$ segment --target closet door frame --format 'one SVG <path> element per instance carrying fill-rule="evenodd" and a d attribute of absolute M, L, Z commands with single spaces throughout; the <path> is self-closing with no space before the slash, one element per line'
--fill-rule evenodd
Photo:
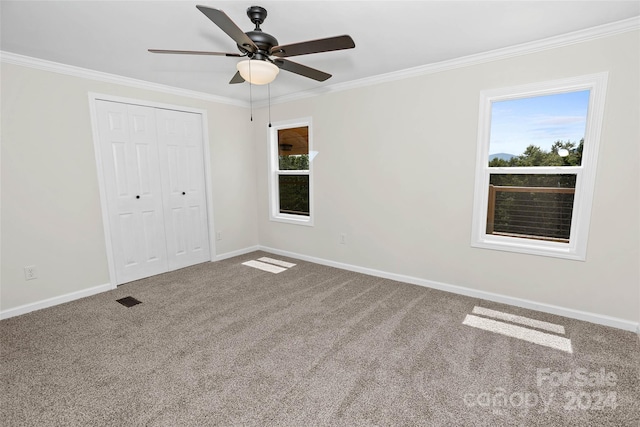
<path fill-rule="evenodd" d="M 104 177 L 103 161 L 101 153 L 101 146 L 96 103 L 100 101 L 107 101 L 125 104 L 164 109 L 200 114 L 202 118 L 202 123 L 204 174 L 204 183 L 208 223 L 209 261 L 215 261 L 215 230 L 213 212 L 213 198 L 211 180 L 211 166 L 207 114 L 206 110 L 177 105 L 160 103 L 144 100 L 109 95 L 100 93 L 88 92 L 95 158 L 97 169 L 97 176 L 100 196 L 101 208 L 109 275 L 109 283 L 112 290 L 118 287 L 113 250 L 112 233 L 109 220 L 108 199 Z"/>

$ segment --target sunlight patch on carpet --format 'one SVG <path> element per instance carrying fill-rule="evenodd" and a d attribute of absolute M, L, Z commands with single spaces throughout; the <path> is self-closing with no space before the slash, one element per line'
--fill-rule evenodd
<path fill-rule="evenodd" d="M 565 334 L 565 330 L 563 326 L 538 320 L 516 315 L 502 312 L 481 307 L 475 306 L 472 313 L 500 320 L 505 320 L 510 322 L 532 327 L 560 334 Z"/>
<path fill-rule="evenodd" d="M 257 260 L 264 262 L 276 265 L 287 268 L 290 268 L 296 265 L 296 264 L 280 260 L 275 259 L 268 257 L 262 257 Z"/>
<path fill-rule="evenodd" d="M 241 264 L 243 265 L 259 269 L 265 271 L 277 274 L 287 270 L 286 268 L 281 267 L 254 260 L 250 260 Z"/>
<path fill-rule="evenodd" d="M 261 257 L 256 260 L 252 260 L 242 263 L 242 265 L 248 266 L 276 274 L 280 273 L 289 269 L 295 266 L 297 264 L 289 262 L 268 257 Z"/>
<path fill-rule="evenodd" d="M 463 324 L 487 331 L 496 333 L 523 340 L 533 343 L 553 348 L 573 354 L 571 340 L 563 337 L 530 329 L 523 327 L 494 320 L 476 316 L 469 314 L 464 319 Z"/>

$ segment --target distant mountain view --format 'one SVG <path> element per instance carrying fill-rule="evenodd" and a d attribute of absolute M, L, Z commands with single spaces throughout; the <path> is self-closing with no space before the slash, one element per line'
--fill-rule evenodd
<path fill-rule="evenodd" d="M 505 153 L 497 153 L 495 154 L 490 154 L 488 160 L 490 161 L 496 158 L 502 159 L 503 160 L 508 161 L 512 158 L 517 156 L 511 154 Z"/>

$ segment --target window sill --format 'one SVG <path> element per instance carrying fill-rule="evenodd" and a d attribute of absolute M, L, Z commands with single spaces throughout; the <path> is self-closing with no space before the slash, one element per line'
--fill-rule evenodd
<path fill-rule="evenodd" d="M 471 243 L 471 247 L 503 251 L 566 259 L 580 261 L 586 261 L 586 250 L 581 250 L 573 245 L 566 243 L 528 239 L 524 238 L 511 237 L 492 235 L 485 235 Z"/>
<path fill-rule="evenodd" d="M 297 225 L 308 226 L 313 226 L 313 221 L 311 217 L 297 215 L 285 214 L 279 214 L 275 215 L 271 215 L 270 220 L 275 222 L 279 222 Z"/>

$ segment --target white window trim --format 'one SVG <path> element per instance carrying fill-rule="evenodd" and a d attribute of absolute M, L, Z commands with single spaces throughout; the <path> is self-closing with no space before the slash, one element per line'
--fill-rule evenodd
<path fill-rule="evenodd" d="M 316 153 L 312 151 L 313 141 L 312 121 L 311 116 L 297 119 L 277 122 L 272 124 L 269 130 L 268 171 L 269 177 L 268 181 L 269 189 L 269 217 L 271 221 L 282 222 L 292 224 L 308 226 L 313 226 L 314 211 L 313 192 L 313 159 Z M 278 154 L 278 129 L 308 126 L 309 171 L 298 171 L 294 170 L 286 171 L 279 171 Z M 309 216 L 296 215 L 280 213 L 279 200 L 279 186 L 278 175 L 309 175 Z"/>
<path fill-rule="evenodd" d="M 608 72 L 520 86 L 482 91 L 480 95 L 478 136 L 471 245 L 473 247 L 507 251 L 584 261 L 586 257 L 588 235 L 596 176 L 596 169 L 604 109 Z M 575 91 L 590 90 L 590 93 L 581 167 L 488 168 L 488 163 L 492 102 Z M 528 173 L 545 174 L 566 173 L 577 175 L 569 243 L 555 242 L 486 234 L 489 175 L 501 173 L 517 174 Z"/>

